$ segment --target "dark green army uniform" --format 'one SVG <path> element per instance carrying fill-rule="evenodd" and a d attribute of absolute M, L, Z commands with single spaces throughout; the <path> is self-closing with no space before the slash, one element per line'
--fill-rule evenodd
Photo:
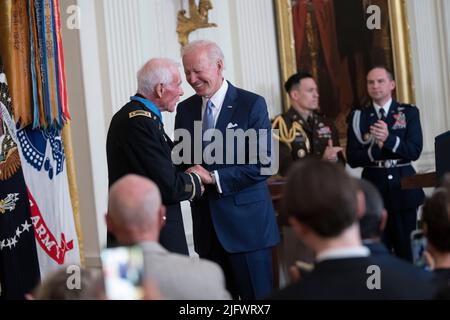
<path fill-rule="evenodd" d="M 288 111 L 274 118 L 272 125 L 272 129 L 279 129 L 279 134 L 274 133 L 275 137 L 280 141 L 279 148 L 279 163 L 280 165 L 279 174 L 285 176 L 289 168 L 294 161 L 308 157 L 314 157 L 321 159 L 328 144 L 330 138 L 333 142 L 333 146 L 339 146 L 339 136 L 337 130 L 332 121 L 320 113 L 314 112 L 307 121 L 292 107 Z M 345 163 L 342 152 L 338 153 L 339 162 Z"/>
<path fill-rule="evenodd" d="M 185 173 L 173 164 L 171 156 L 173 143 L 165 132 L 161 118 L 155 112 L 148 108 L 146 104 L 153 105 L 150 101 L 139 95 L 131 97 L 131 101 L 121 108 L 112 118 L 107 137 L 107 154 L 109 186 L 127 174 L 136 174 L 150 179 L 158 186 L 163 202 L 166 207 L 166 222 L 160 233 L 160 242 L 168 251 L 189 255 L 185 234 L 180 201 L 196 199 L 201 197 L 201 179 L 196 173 Z M 115 245 L 112 235 L 108 233 L 108 246 Z"/>

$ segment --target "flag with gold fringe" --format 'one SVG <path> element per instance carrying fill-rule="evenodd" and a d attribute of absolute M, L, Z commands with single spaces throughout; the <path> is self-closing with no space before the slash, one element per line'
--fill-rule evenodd
<path fill-rule="evenodd" d="M 64 146 L 61 134 L 63 127 L 70 118 L 68 109 L 61 29 L 59 0 L 0 0 L 0 55 L 4 63 L 6 77 L 9 79 L 12 111 L 12 118 L 15 123 L 15 137 L 18 143 L 18 149 L 29 200 L 32 224 L 34 228 L 41 278 L 60 266 L 70 264 L 80 264 L 80 253 L 68 183 L 67 164 Z"/>
<path fill-rule="evenodd" d="M 15 130 L 15 125 L 11 115 L 11 98 L 9 94 L 7 79 L 0 58 L 0 300 L 7 299 L 24 299 L 26 294 L 30 292 L 39 282 L 40 275 L 33 224 L 31 218 L 29 200 L 22 170 Z"/>
<path fill-rule="evenodd" d="M 24 127 L 30 124 L 35 128 L 46 128 L 50 126 L 56 126 L 61 128 L 70 117 L 68 110 L 64 64 L 64 57 L 62 44 L 59 0 L 1 0 L 0 5 L 0 31 L 2 35 L 0 39 L 0 51 L 5 67 L 5 72 L 8 76 L 11 96 L 14 104 L 14 119 Z"/>

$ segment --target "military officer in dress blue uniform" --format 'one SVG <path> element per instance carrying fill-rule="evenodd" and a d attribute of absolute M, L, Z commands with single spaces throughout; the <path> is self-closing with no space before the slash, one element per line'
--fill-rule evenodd
<path fill-rule="evenodd" d="M 164 204 L 167 208 L 166 213 L 166 223 L 160 234 L 160 243 L 170 251 L 188 255 L 188 249 L 186 241 L 180 205 L 180 201 L 197 199 L 201 196 L 203 188 L 199 174 L 193 173 L 186 173 L 177 169 L 171 159 L 171 151 L 173 147 L 173 143 L 164 130 L 161 111 L 173 112 L 178 101 L 183 92 L 181 88 L 181 79 L 178 65 L 170 59 L 156 58 L 148 61 L 138 73 L 138 94 L 130 98 L 130 101 L 113 116 L 107 136 L 107 154 L 109 181 L 109 186 L 122 177 L 131 173 L 147 177 L 154 181 L 159 187 Z M 108 238 L 108 245 L 112 245 L 114 240 L 109 233 Z"/>
<path fill-rule="evenodd" d="M 279 174 L 285 176 L 293 162 L 308 157 L 313 157 L 334 162 L 338 161 L 345 165 L 345 160 L 342 153 L 342 149 L 339 145 L 339 134 L 332 120 L 327 118 L 318 111 L 319 107 L 319 95 L 317 86 L 311 74 L 301 71 L 289 77 L 284 86 L 290 98 L 291 107 L 288 111 L 274 118 L 271 128 L 279 130 L 278 134 L 275 134 L 275 138 L 281 142 L 279 148 L 279 161 L 280 165 Z"/>
<path fill-rule="evenodd" d="M 354 110 L 349 117 L 349 123 L 347 147 L 347 161 L 352 168 L 363 167 L 362 177 L 372 182 L 379 190 L 383 196 L 384 204 L 388 212 L 388 220 L 384 235 L 384 240 L 389 249 L 393 250 L 397 256 L 412 261 L 410 239 L 411 232 L 416 229 L 417 219 L 417 208 L 423 203 L 424 194 L 422 189 L 416 189 L 402 190 L 401 185 L 401 178 L 416 174 L 410 162 L 418 159 L 422 150 L 423 140 L 418 107 L 412 105 L 400 103 L 392 99 L 392 92 L 395 88 L 395 82 L 391 72 L 383 66 L 371 68 L 367 76 L 367 89 L 372 101 L 369 105 L 363 108 Z"/>

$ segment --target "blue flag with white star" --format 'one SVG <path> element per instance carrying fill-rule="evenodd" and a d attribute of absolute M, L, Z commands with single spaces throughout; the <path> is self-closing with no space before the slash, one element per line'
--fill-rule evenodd
<path fill-rule="evenodd" d="M 30 203 L 23 174 L 17 142 L 14 137 L 15 124 L 11 116 L 11 99 L 9 95 L 6 76 L 3 72 L 2 64 L 0 59 L 0 299 L 24 299 L 26 293 L 30 292 L 38 283 L 40 279 L 40 275 L 34 230 L 31 218 Z"/>

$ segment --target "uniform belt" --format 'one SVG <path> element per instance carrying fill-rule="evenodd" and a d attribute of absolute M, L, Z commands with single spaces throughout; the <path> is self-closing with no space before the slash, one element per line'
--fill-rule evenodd
<path fill-rule="evenodd" d="M 369 168 L 388 168 L 403 167 L 411 165 L 411 162 L 404 162 L 403 160 L 391 159 L 390 160 L 374 161 L 372 166 L 366 166 Z"/>

